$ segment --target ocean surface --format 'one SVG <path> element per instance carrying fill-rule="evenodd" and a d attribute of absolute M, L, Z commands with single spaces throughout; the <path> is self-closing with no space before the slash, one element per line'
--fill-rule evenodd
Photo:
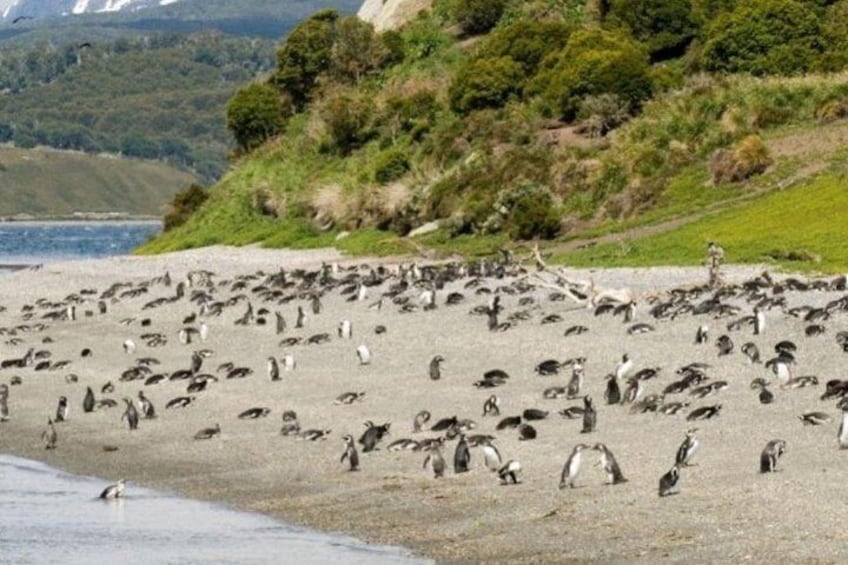
<path fill-rule="evenodd" d="M 146 241 L 161 230 L 160 222 L 120 221 L 98 221 L 96 222 L 0 222 L 0 266 L 17 265 L 29 265 L 53 261 L 104 257 L 129 253 L 135 247 Z"/>
<path fill-rule="evenodd" d="M 410 557 L 403 549 L 366 545 L 352 539 L 292 527 L 262 515 L 234 511 L 222 506 L 185 499 L 128 483 L 125 498 L 112 501 L 99 500 L 98 495 L 108 483 L 104 480 L 67 474 L 35 461 L 0 454 L 0 564 L 181 564 L 325 564 L 337 563 L 371 565 L 425 563 Z"/>

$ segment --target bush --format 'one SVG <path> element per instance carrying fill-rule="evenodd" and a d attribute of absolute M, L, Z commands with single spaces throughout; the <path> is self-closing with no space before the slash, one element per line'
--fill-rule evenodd
<path fill-rule="evenodd" d="M 163 231 L 169 231 L 185 223 L 192 214 L 208 199 L 209 195 L 206 189 L 194 183 L 185 189 L 177 193 L 169 204 L 163 222 Z"/>
<path fill-rule="evenodd" d="M 386 184 L 395 180 L 401 177 L 410 170 L 410 164 L 408 156 L 406 152 L 400 149 L 395 148 L 387 151 L 378 156 L 375 163 L 375 180 L 381 184 Z"/>
<path fill-rule="evenodd" d="M 697 31 L 692 18 L 692 0 L 609 0 L 608 9 L 604 16 L 604 23 L 613 26 L 620 26 L 628 30 L 639 41 L 645 44 L 654 60 L 661 60 L 681 56 Z"/>
<path fill-rule="evenodd" d="M 521 65 L 507 57 L 472 60 L 459 70 L 455 76 L 449 92 L 451 106 L 455 111 L 465 114 L 475 110 L 501 107 L 513 96 L 520 93 L 524 75 Z"/>
<path fill-rule="evenodd" d="M 542 69 L 527 87 L 531 93 L 540 94 L 550 112 L 570 121 L 575 118 L 582 99 L 588 96 L 607 94 L 615 95 L 635 110 L 652 93 L 651 70 L 647 54 L 636 42 L 623 33 L 594 29 L 584 29 L 573 33 L 564 49 L 546 58 L 542 65 Z"/>
<path fill-rule="evenodd" d="M 319 111 L 319 115 L 326 125 L 332 142 L 339 151 L 345 155 L 364 144 L 371 136 L 370 122 L 372 113 L 372 103 L 366 93 L 355 91 L 351 89 L 339 89 L 325 98 Z"/>
<path fill-rule="evenodd" d="M 848 0 L 842 0 L 829 7 L 823 20 L 821 35 L 825 50 L 820 67 L 827 71 L 838 71 L 848 67 Z"/>
<path fill-rule="evenodd" d="M 556 237 L 560 228 L 559 217 L 555 209 L 553 198 L 551 193 L 546 187 L 531 183 L 523 183 L 501 193 L 495 204 L 495 212 L 486 222 L 483 229 L 489 233 L 504 230 L 514 239 L 530 239 L 538 237 L 549 239 Z"/>
<path fill-rule="evenodd" d="M 227 107 L 227 126 L 233 135 L 241 151 L 249 151 L 259 146 L 269 138 L 277 135 L 282 132 L 285 124 L 287 109 L 277 89 L 272 85 L 265 83 L 254 83 L 238 90 L 230 100 Z"/>
<path fill-rule="evenodd" d="M 809 70 L 817 64 L 822 47 L 819 35 L 819 23 L 815 13 L 806 6 L 794 0 L 751 0 L 740 4 L 731 12 L 723 13 L 708 26 L 704 35 L 704 44 L 700 56 L 700 63 L 707 71 L 734 73 L 743 72 L 758 75 L 778 74 L 787 75 L 802 73 Z"/>
<path fill-rule="evenodd" d="M 571 26 L 563 23 L 546 21 L 542 22 L 520 20 L 512 24 L 495 30 L 486 39 L 479 48 L 479 56 L 489 58 L 508 57 L 520 64 L 528 77 L 533 75 L 544 57 L 549 53 L 562 49 L 565 45 L 571 32 Z"/>
<path fill-rule="evenodd" d="M 453 8 L 452 10 L 454 19 L 466 34 L 479 34 L 487 32 L 497 24 L 503 14 L 507 4 L 507 0 L 454 0 Z"/>
<path fill-rule="evenodd" d="M 333 78 L 337 80 L 357 82 L 364 76 L 383 67 L 390 57 L 397 57 L 397 53 L 390 53 L 381 39 L 375 32 L 372 24 L 365 22 L 354 16 L 350 16 L 340 19 L 336 24 L 330 64 L 330 70 Z"/>
<path fill-rule="evenodd" d="M 749 135 L 740 141 L 735 150 L 719 150 L 714 153 L 710 161 L 710 168 L 713 184 L 717 185 L 726 182 L 740 182 L 765 171 L 773 162 L 765 145 L 758 135 Z"/>
<path fill-rule="evenodd" d="M 335 35 L 335 26 L 339 16 L 334 10 L 322 10 L 294 28 L 277 54 L 277 70 L 273 80 L 279 87 L 289 94 L 297 107 L 302 108 L 309 100 L 312 92 L 317 84 L 319 75 L 326 70 L 330 64 Z"/>

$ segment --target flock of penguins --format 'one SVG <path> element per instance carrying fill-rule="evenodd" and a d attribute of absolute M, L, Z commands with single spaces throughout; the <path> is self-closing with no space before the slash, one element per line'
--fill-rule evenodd
<path fill-rule="evenodd" d="M 175 284 L 169 274 L 134 283 L 120 282 L 105 290 L 83 289 L 55 302 L 42 297 L 15 313 L 0 311 L 21 319 L 0 329 L 5 345 L 28 350 L 20 357 L 0 359 L 0 376 L 12 369 L 56 372 L 73 365 L 72 360 L 52 360 L 50 326 L 106 314 L 115 304 L 138 300 L 138 315 L 120 321 L 123 326 L 139 328 L 122 346 L 131 358 L 141 342 L 150 350 L 167 346 L 173 338 L 193 349 L 188 366 L 165 373 L 154 356 L 140 357 L 118 377 L 119 382 L 146 388 L 165 382 L 182 382 L 186 392 L 167 401 L 165 411 L 183 409 L 214 388 L 219 379 L 247 379 L 253 369 L 225 362 L 212 371 L 206 368 L 213 351 L 202 348 L 213 320 L 229 309 L 239 314 L 234 323 L 240 326 L 264 326 L 280 338 L 280 346 L 296 352 L 296 346 L 326 343 L 334 338 L 327 332 L 306 337 L 291 335 L 306 329 L 308 316 L 325 315 L 322 299 L 332 292 L 376 310 L 392 308 L 402 313 L 458 307 L 477 296 L 479 304 L 470 310 L 490 332 L 505 332 L 530 319 L 543 301 L 557 302 L 573 296 L 585 300 L 596 316 L 620 316 L 631 335 L 655 331 L 655 324 L 685 316 L 707 320 L 727 330 L 711 342 L 709 324 L 693 323 L 693 345 L 714 348 L 718 357 L 740 352 L 753 364 L 763 364 L 774 377 L 753 379 L 751 385 L 764 405 L 773 402 L 772 386 L 789 389 L 820 385 L 817 376 L 794 376 L 796 344 L 783 339 L 765 354 L 739 335 L 764 334 L 768 310 L 805 320 L 807 337 L 825 333 L 824 322 L 837 312 L 848 310 L 848 294 L 820 306 L 789 306 L 786 297 L 790 291 L 846 291 L 846 277 L 809 281 L 790 278 L 777 282 L 766 273 L 741 283 L 711 289 L 705 286 L 673 289 L 647 298 L 645 307 L 652 323 L 635 322 L 636 302 L 597 301 L 587 289 L 560 279 L 555 285 L 536 285 L 533 270 L 507 260 L 430 265 L 356 266 L 323 265 L 318 269 L 251 273 L 224 279 L 205 269 L 193 271 Z M 360 453 L 379 450 L 421 452 L 436 479 L 443 476 L 448 466 L 443 453 L 453 441 L 453 471 L 460 474 L 470 470 L 473 449 L 481 452 L 485 466 L 505 485 L 521 484 L 521 462 L 502 457 L 493 434 L 475 433 L 476 421 L 455 416 L 435 420 L 426 409 L 412 417 L 413 436 L 428 431 L 439 435 L 425 439 L 402 438 L 389 442 L 391 423 L 366 422 L 362 436 L 344 435 L 341 461 L 351 472 L 360 469 Z M 723 404 L 704 405 L 690 411 L 687 398 L 705 399 L 719 394 L 729 382 L 708 377 L 706 363 L 691 363 L 676 370 L 676 380 L 648 395 L 645 386 L 658 376 L 660 367 L 637 369 L 627 353 L 606 377 L 605 404 L 626 406 L 635 413 L 684 414 L 689 422 L 719 417 Z M 596 430 L 598 415 L 595 400 L 584 392 L 585 357 L 545 360 L 534 367 L 538 375 L 571 375 L 563 386 L 550 386 L 542 392 L 545 399 L 575 399 L 583 402 L 558 411 L 560 417 L 582 421 L 581 432 L 588 435 Z M 533 422 L 550 417 L 550 411 L 531 408 L 516 416 L 500 417 L 501 399 L 494 390 L 510 382 L 508 372 L 493 368 L 473 385 L 485 391 L 482 416 L 498 418 L 494 431 L 516 429 L 521 441 L 532 441 L 538 435 Z M 42 438 L 47 449 L 55 449 L 59 443 L 57 427 L 70 418 L 72 405 L 81 406 L 83 414 L 119 406 L 115 400 L 103 395 L 116 391 L 111 381 L 102 386 L 99 400 L 90 386 L 73 402 L 65 395 L 51 402 L 50 415 Z M 558 488 L 575 487 L 585 452 L 594 451 L 610 485 L 628 481 L 612 451 L 603 443 L 577 443 L 563 467 Z M 688 428 L 670 469 L 659 478 L 658 494 L 665 496 L 679 492 L 680 474 L 699 450 L 698 427 Z M 837 440 L 839 448 L 848 448 L 848 379 L 826 381 L 820 400 L 835 402 L 842 415 Z M 125 397 L 121 423 L 136 431 L 141 420 L 153 420 L 162 415 L 141 389 L 136 399 Z M 325 440 L 332 430 L 302 427 L 295 410 L 284 411 L 281 434 L 308 441 Z M 153 330 L 153 317 L 157 308 L 185 308 L 186 315 L 175 336 Z M 783 439 L 768 441 L 760 455 L 760 472 L 774 472 L 787 446 Z M 277 382 L 298 366 L 292 353 L 266 360 L 267 378 Z M 0 385 L 0 422 L 10 419 L 10 388 L 25 383 L 17 374 Z M 812 411 L 798 415 L 805 425 L 821 425 L 832 420 L 828 412 Z M 435 355 L 425 370 L 433 381 L 442 379 L 442 355 Z M 344 392 L 335 399 L 336 404 L 347 405 L 363 401 L 366 392 Z M 124 480 L 105 488 L 100 497 L 111 500 L 125 495 Z M 237 415 L 241 420 L 267 417 L 271 409 L 253 406 Z M 222 432 L 219 424 L 197 431 L 194 440 L 211 440 Z M 336 339 L 353 339 L 352 322 L 340 320 Z M 355 348 L 359 365 L 370 365 L 373 356 L 365 344 Z M 518 308 L 508 314 L 501 301 L 503 296 L 514 296 Z M 296 306 L 296 318 L 287 321 L 280 311 L 280 305 Z M 835 339 L 842 351 L 848 351 L 848 332 L 838 332 Z M 564 330 L 565 337 L 590 331 L 577 324 Z M 543 315 L 541 324 L 565 322 L 559 314 Z M 64 379 L 73 386 L 79 378 L 71 372 Z M 379 336 L 389 329 L 379 324 L 372 331 Z M 94 355 L 88 347 L 79 352 L 81 359 Z M 539 291 L 542 286 L 552 289 L 543 297 Z M 150 299 L 156 291 L 165 295 Z M 733 340 L 746 342 L 737 348 Z"/>

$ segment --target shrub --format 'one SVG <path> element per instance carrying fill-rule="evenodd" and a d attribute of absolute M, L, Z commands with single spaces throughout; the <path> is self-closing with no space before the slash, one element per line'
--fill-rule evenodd
<path fill-rule="evenodd" d="M 839 71 L 848 66 L 848 0 L 841 0 L 828 8 L 822 24 L 822 39 L 825 51 L 822 58 L 821 68 L 827 71 Z"/>
<path fill-rule="evenodd" d="M 163 231 L 169 231 L 185 223 L 192 214 L 208 199 L 209 195 L 206 189 L 196 184 L 192 183 L 189 187 L 177 193 L 169 204 L 163 222 Z"/>
<path fill-rule="evenodd" d="M 274 80 L 277 85 L 289 94 L 297 107 L 302 108 L 308 101 L 321 73 L 327 70 L 330 63 L 335 34 L 335 26 L 339 16 L 334 10 L 323 10 L 301 23 L 289 34 L 277 55 L 277 69 Z"/>
<path fill-rule="evenodd" d="M 586 97 L 581 103 L 577 116 L 581 121 L 579 131 L 592 137 L 605 137 L 609 132 L 622 124 L 630 118 L 630 105 L 612 93 Z"/>
<path fill-rule="evenodd" d="M 635 42 L 624 33 L 595 29 L 584 29 L 573 33 L 564 49 L 546 58 L 542 65 L 543 68 L 527 87 L 530 92 L 540 94 L 549 111 L 567 120 L 574 119 L 582 99 L 587 96 L 606 94 L 613 94 L 630 105 L 631 109 L 635 109 L 652 93 L 651 72 L 647 53 Z"/>
<path fill-rule="evenodd" d="M 608 0 L 608 9 L 604 16 L 604 23 L 613 26 L 620 26 L 628 30 L 639 41 L 645 44 L 654 60 L 662 60 L 682 55 L 688 45 L 694 37 L 696 30 L 692 17 L 692 0 Z"/>
<path fill-rule="evenodd" d="M 571 32 L 571 26 L 563 23 L 546 21 L 541 22 L 520 20 L 512 24 L 497 29 L 491 33 L 481 45 L 478 51 L 481 57 L 493 58 L 508 57 L 520 64 L 528 77 L 533 75 L 544 57 L 549 53 L 562 49 L 565 45 Z"/>
<path fill-rule="evenodd" d="M 507 0 L 455 0 L 452 9 L 454 19 L 466 34 L 479 34 L 487 32 L 497 24 L 503 14 L 507 4 Z"/>
<path fill-rule="evenodd" d="M 815 13 L 806 6 L 794 0 L 751 0 L 747 2 L 740 2 L 733 11 L 724 13 L 707 26 L 699 61 L 705 70 L 731 73 L 744 72 L 756 75 L 780 74 L 787 75 L 802 73 L 810 69 L 816 64 L 822 47 L 819 36 L 819 23 Z"/>
<path fill-rule="evenodd" d="M 285 126 L 285 116 L 287 109 L 277 89 L 268 83 L 254 83 L 238 90 L 230 100 L 227 107 L 227 126 L 233 135 L 241 151 L 249 151 L 257 147 L 269 138 L 279 134 Z"/>
<path fill-rule="evenodd" d="M 323 100 L 319 113 L 326 126 L 332 142 L 342 154 L 347 154 L 364 144 L 371 137 L 371 130 L 369 126 L 372 113 L 372 103 L 366 93 L 355 91 L 351 89 L 338 89 Z"/>
<path fill-rule="evenodd" d="M 336 24 L 330 64 L 331 75 L 337 80 L 358 82 L 362 77 L 383 67 L 390 54 L 383 42 L 375 32 L 372 24 L 365 22 L 354 16 L 350 16 L 340 19 Z"/>
<path fill-rule="evenodd" d="M 466 113 L 485 108 L 495 108 L 503 106 L 510 98 L 520 92 L 524 74 L 521 66 L 509 57 L 501 57 L 472 60 L 457 72 L 449 92 L 451 107 L 459 113 Z"/>
<path fill-rule="evenodd" d="M 505 230 L 509 233 L 510 237 L 517 239 L 530 239 L 538 237 L 549 239 L 556 237 L 560 228 L 559 217 L 555 209 L 552 194 L 546 187 L 531 183 L 523 183 L 501 193 L 495 204 L 495 212 L 485 223 L 484 230 L 490 232 Z"/>
<path fill-rule="evenodd" d="M 381 184 L 386 184 L 395 180 L 403 176 L 410 168 L 410 163 L 407 153 L 401 149 L 395 148 L 387 151 L 378 156 L 375 163 L 375 180 Z"/>
<path fill-rule="evenodd" d="M 765 171 L 772 162 L 767 148 L 758 135 L 749 135 L 740 141 L 734 150 L 718 150 L 713 154 L 709 165 L 713 183 L 716 185 L 727 182 L 740 182 Z"/>

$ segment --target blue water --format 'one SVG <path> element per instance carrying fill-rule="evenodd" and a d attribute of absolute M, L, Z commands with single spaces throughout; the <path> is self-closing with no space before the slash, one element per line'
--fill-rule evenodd
<path fill-rule="evenodd" d="M 103 480 L 67 474 L 37 462 L 0 454 L 0 563 L 19 564 L 178 564 L 321 564 L 338 563 L 370 565 L 425 563 L 410 557 L 403 549 L 365 545 L 347 537 L 328 535 L 289 526 L 262 515 L 238 512 L 216 505 L 184 499 L 128 483 L 125 498 L 114 501 L 99 500 L 98 495 L 108 483 Z"/>
<path fill-rule="evenodd" d="M 0 223 L 0 265 L 19 264 L 33 264 L 61 260 L 105 257 L 125 254 L 160 231 L 162 225 L 158 222 L 135 222 L 105 221 L 103 222 L 10 222 Z"/>

